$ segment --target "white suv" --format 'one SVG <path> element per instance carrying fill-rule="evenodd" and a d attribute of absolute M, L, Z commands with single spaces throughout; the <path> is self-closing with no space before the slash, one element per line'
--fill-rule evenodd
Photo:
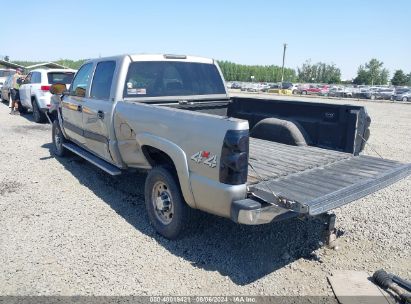
<path fill-rule="evenodd" d="M 47 119 L 45 113 L 48 111 L 52 94 L 49 91 L 51 85 L 57 83 L 62 83 L 68 85 L 70 84 L 76 71 L 68 69 L 37 69 L 30 72 L 24 80 L 19 89 L 22 112 L 28 109 L 32 110 L 35 122 L 43 122 Z"/>

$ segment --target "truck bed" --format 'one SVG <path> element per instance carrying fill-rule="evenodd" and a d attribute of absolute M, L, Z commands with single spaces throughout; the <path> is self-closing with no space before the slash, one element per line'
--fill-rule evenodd
<path fill-rule="evenodd" d="M 399 162 L 368 156 L 355 156 L 351 154 L 312 147 L 291 146 L 258 139 L 250 138 L 250 150 L 248 184 L 251 192 L 268 202 L 275 202 L 274 192 L 277 196 L 296 203 L 296 211 L 316 215 L 346 204 L 383 188 L 411 174 L 411 164 L 403 164 Z"/>
<path fill-rule="evenodd" d="M 333 163 L 338 161 L 352 157 L 352 154 L 325 149 L 308 146 L 293 146 L 254 138 L 250 138 L 249 150 L 249 162 L 248 183 L 251 184 L 264 180 L 273 179 L 286 176 L 290 174 L 299 172 Z"/>

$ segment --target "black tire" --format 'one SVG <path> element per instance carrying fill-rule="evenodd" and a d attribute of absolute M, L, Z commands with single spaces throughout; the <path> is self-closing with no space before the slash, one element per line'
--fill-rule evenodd
<path fill-rule="evenodd" d="M 407 102 L 408 100 L 408 98 L 407 97 L 403 97 L 402 100 L 403 102 Z"/>
<path fill-rule="evenodd" d="M 16 104 L 18 104 L 18 109 L 19 113 L 24 114 L 28 113 L 27 112 L 27 108 L 23 106 L 22 105 L 20 101 Z"/>
<path fill-rule="evenodd" d="M 38 123 L 42 123 L 46 121 L 46 117 L 45 115 L 40 109 L 36 100 L 34 100 L 32 101 L 33 109 L 33 117 L 35 122 Z"/>
<path fill-rule="evenodd" d="M 67 142 L 66 141 L 60 127 L 58 120 L 57 119 L 53 121 L 52 128 L 52 133 L 53 149 L 53 153 L 58 156 L 61 157 L 65 156 L 67 152 L 67 150 L 63 147 L 63 143 Z"/>
<path fill-rule="evenodd" d="M 145 184 L 145 202 L 148 215 L 150 221 L 158 233 L 168 239 L 174 239 L 178 238 L 187 226 L 189 221 L 190 213 L 190 208 L 186 203 L 183 198 L 177 176 L 172 173 L 172 169 L 167 167 L 159 166 L 153 168 L 148 174 Z M 157 206 L 155 198 L 162 200 L 163 208 L 160 210 Z M 165 202 L 168 202 L 168 209 L 164 208 Z M 162 188 L 157 188 L 162 184 L 166 186 Z"/>
<path fill-rule="evenodd" d="M 307 91 L 302 91 L 302 95 L 307 95 Z"/>

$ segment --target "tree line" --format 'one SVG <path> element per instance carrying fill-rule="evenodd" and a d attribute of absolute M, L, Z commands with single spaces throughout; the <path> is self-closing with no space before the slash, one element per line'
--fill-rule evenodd
<path fill-rule="evenodd" d="M 242 81 L 271 82 L 275 83 L 281 81 L 282 69 L 280 66 L 272 65 L 262 66 L 264 65 L 246 65 L 238 64 L 228 61 L 218 61 L 219 65 L 226 80 L 229 81 Z M 336 64 L 328 64 L 320 62 L 313 64 L 308 59 L 302 66 L 297 68 L 297 71 L 290 68 L 284 68 L 284 75 L 283 80 L 292 82 L 317 83 L 341 83 L 341 70 L 334 65 Z"/>
<path fill-rule="evenodd" d="M 225 79 L 228 81 L 241 81 L 248 82 L 252 81 L 261 82 L 281 82 L 282 70 L 281 66 L 271 65 L 248 65 L 238 64 L 228 61 L 217 61 L 221 69 Z M 284 81 L 290 81 L 292 82 L 296 80 L 296 74 L 294 69 L 288 68 L 284 68 Z"/>
<path fill-rule="evenodd" d="M 228 61 L 217 61 L 224 76 L 227 81 L 262 82 L 269 82 L 276 83 L 281 81 L 282 67 L 275 65 L 247 65 L 239 64 Z M 311 60 L 306 60 L 302 65 L 295 70 L 291 68 L 284 68 L 284 81 L 310 83 L 321 83 L 336 84 L 341 83 L 341 70 L 333 63 L 330 64 L 322 62 L 312 63 Z M 359 66 L 356 77 L 351 82 L 358 85 L 384 85 L 388 83 L 389 79 L 389 72 L 384 66 L 383 62 L 373 58 L 368 62 Z M 411 72 L 407 74 L 402 70 L 396 70 L 390 80 L 392 85 L 399 86 L 411 85 Z M 61 59 L 54 62 L 73 69 L 79 69 L 86 59 L 77 60 L 65 59 Z M 27 66 L 41 63 L 37 61 L 13 61 L 14 63 Z M 6 56 L 7 62 L 10 57 Z"/>

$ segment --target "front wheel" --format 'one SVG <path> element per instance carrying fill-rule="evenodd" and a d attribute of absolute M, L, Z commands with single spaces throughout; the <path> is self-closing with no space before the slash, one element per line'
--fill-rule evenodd
<path fill-rule="evenodd" d="M 53 123 L 52 128 L 52 132 L 53 150 L 54 154 L 60 157 L 66 156 L 65 155 L 67 151 L 64 147 L 63 145 L 66 141 L 60 127 L 58 120 L 54 120 Z"/>
<path fill-rule="evenodd" d="M 154 167 L 148 174 L 145 184 L 145 202 L 148 215 L 151 223 L 159 234 L 168 239 L 177 239 L 187 225 L 189 221 L 189 207 L 184 200 L 182 195 L 177 177 L 168 167 Z"/>
<path fill-rule="evenodd" d="M 307 95 L 307 91 L 302 91 L 302 95 Z"/>
<path fill-rule="evenodd" d="M 407 97 L 403 97 L 402 100 L 402 101 L 407 102 L 408 100 L 408 98 Z"/>

